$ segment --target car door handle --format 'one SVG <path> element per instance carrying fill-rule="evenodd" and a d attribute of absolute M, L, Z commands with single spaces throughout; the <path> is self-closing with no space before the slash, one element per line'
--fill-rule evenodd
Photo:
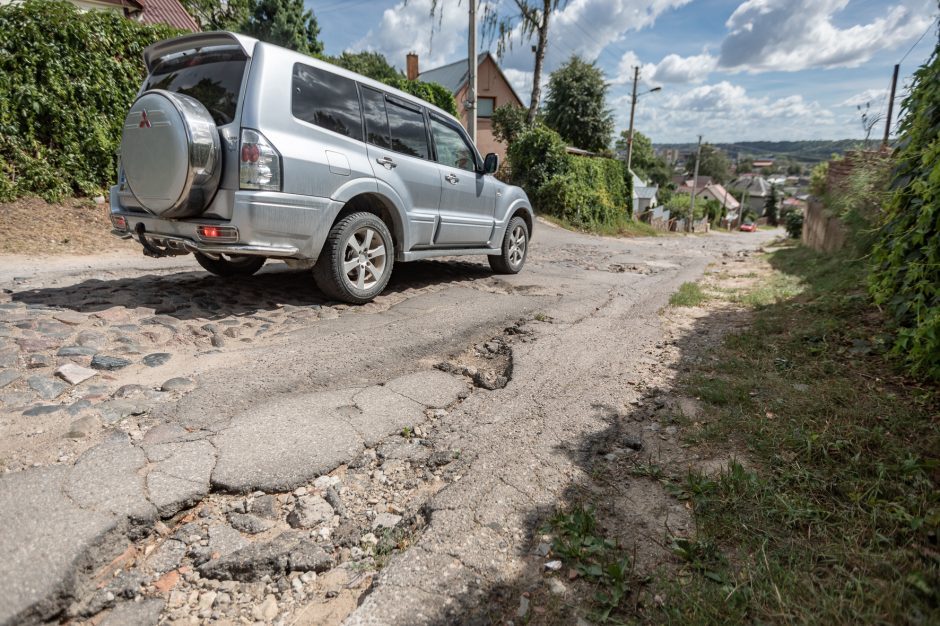
<path fill-rule="evenodd" d="M 382 158 L 376 158 L 376 162 L 390 170 L 391 169 L 397 167 L 397 163 L 396 163 L 389 157 L 384 157 Z"/>
<path fill-rule="evenodd" d="M 452 173 L 445 176 L 445 180 L 447 180 L 450 184 L 455 185 L 459 182 L 459 178 L 455 175 Z"/>

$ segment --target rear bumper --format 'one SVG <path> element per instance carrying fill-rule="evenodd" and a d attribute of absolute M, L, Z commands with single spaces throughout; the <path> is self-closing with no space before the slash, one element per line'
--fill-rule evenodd
<path fill-rule="evenodd" d="M 133 238 L 139 241 L 138 226 L 142 227 L 147 242 L 181 252 L 200 252 L 208 254 L 231 254 L 316 260 L 331 226 L 342 205 L 330 199 L 272 192 L 236 191 L 220 190 L 219 194 L 225 194 L 232 207 L 232 219 L 226 220 L 209 216 L 183 219 L 165 219 L 146 213 L 121 207 L 116 186 L 111 191 L 111 214 L 125 217 L 127 231 L 113 230 L 112 234 L 121 238 Z M 222 225 L 237 228 L 238 240 L 232 243 L 222 243 L 204 239 L 198 235 L 197 228 L 201 225 Z"/>

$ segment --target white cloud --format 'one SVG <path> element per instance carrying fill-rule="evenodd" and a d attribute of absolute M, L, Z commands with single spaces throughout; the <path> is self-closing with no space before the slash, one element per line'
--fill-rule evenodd
<path fill-rule="evenodd" d="M 667 55 L 655 67 L 650 77 L 653 82 L 664 83 L 701 83 L 705 81 L 710 73 L 716 69 L 717 59 L 705 51 L 701 54 L 687 57 L 682 57 L 676 54 Z"/>
<path fill-rule="evenodd" d="M 722 43 L 719 65 L 729 70 L 762 71 L 797 71 L 810 68 L 856 67 L 870 60 L 879 50 L 892 48 L 921 34 L 933 20 L 931 0 L 909 0 L 884 10 L 884 15 L 869 22 L 842 29 L 833 23 L 833 16 L 846 8 L 850 0 L 745 0 L 733 13 L 726 23 L 729 33 Z"/>
<path fill-rule="evenodd" d="M 888 93 L 888 89 L 881 89 L 874 88 L 868 89 L 849 98 L 839 104 L 840 107 L 851 107 L 862 106 L 868 103 L 877 104 L 887 97 Z"/>
<path fill-rule="evenodd" d="M 406 2 L 400 1 L 392 8 L 384 10 L 380 23 L 349 48 L 353 51 L 370 50 L 381 52 L 393 66 L 404 67 L 406 54 L 413 51 L 418 54 L 421 71 L 455 61 L 458 50 L 465 53 L 467 24 L 466 6 L 447 2 L 438 2 L 438 16 L 431 17 L 431 0 L 410 0 Z"/>
<path fill-rule="evenodd" d="M 806 139 L 816 137 L 821 129 L 832 129 L 843 125 L 832 113 L 814 101 L 808 102 L 800 95 L 772 98 L 768 96 L 752 96 L 741 86 L 725 81 L 701 85 L 682 92 L 664 92 L 655 105 L 645 103 L 637 108 L 637 128 L 658 142 L 694 141 L 696 134 L 704 134 L 705 140 L 715 142 L 754 139 Z"/>

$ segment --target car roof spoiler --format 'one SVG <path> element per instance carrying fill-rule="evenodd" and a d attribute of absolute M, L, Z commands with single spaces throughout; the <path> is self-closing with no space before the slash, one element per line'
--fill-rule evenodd
<path fill-rule="evenodd" d="M 207 48 L 228 47 L 237 46 L 247 57 L 251 57 L 258 40 L 250 37 L 230 32 L 217 31 L 215 32 L 195 33 L 155 43 L 145 49 L 143 53 L 143 59 L 149 73 L 153 71 L 154 66 L 162 59 L 168 56 L 189 51 L 196 51 Z"/>

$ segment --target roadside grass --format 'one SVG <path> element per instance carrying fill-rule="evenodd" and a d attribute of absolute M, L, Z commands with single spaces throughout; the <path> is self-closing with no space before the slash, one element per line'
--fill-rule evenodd
<path fill-rule="evenodd" d="M 664 478 L 661 468 L 637 466 L 636 474 L 663 481 L 669 493 L 691 504 L 696 525 L 695 537 L 671 537 L 669 546 L 682 563 L 679 573 L 664 570 L 654 578 L 649 590 L 665 599 L 661 604 L 641 607 L 634 617 L 642 622 L 696 624 L 753 623 L 940 623 L 940 405 L 937 390 L 903 378 L 885 356 L 882 320 L 865 295 L 863 263 L 842 255 L 819 255 L 803 247 L 789 246 L 767 255 L 776 275 L 749 291 L 723 294 L 729 299 L 755 308 L 751 327 L 728 337 L 704 360 L 693 360 L 680 383 L 683 393 L 700 399 L 704 407 L 700 428 L 687 429 L 686 443 L 698 451 L 746 450 L 747 467 L 734 461 L 717 476 L 693 472 Z"/>
<path fill-rule="evenodd" d="M 663 234 L 648 224 L 630 219 L 626 217 L 613 224 L 596 224 L 586 228 L 573 225 L 567 220 L 539 212 L 540 217 L 553 224 L 562 228 L 578 232 L 585 232 L 598 235 L 616 237 L 634 237 L 657 236 Z"/>
<path fill-rule="evenodd" d="M 686 282 L 679 286 L 678 291 L 670 296 L 669 303 L 671 307 L 692 307 L 699 306 L 709 299 L 698 283 Z"/>

